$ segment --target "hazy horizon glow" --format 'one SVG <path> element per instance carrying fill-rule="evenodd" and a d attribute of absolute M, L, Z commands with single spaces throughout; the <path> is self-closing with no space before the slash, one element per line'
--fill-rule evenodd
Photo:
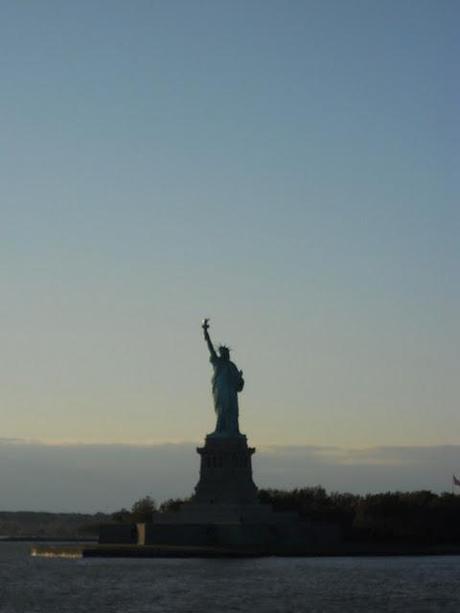
<path fill-rule="evenodd" d="M 459 208 L 459 4 L 453 1 L 279 2 L 100 1 L 20 3 L 8 0 L 2 4 L 0 63 L 5 91 L 1 102 L 0 224 L 2 362 L 0 366 L 0 411 L 3 437 L 50 441 L 132 443 L 199 440 L 214 427 L 210 389 L 211 372 L 199 325 L 203 316 L 211 317 L 211 336 L 234 347 L 233 358 L 245 374 L 246 387 L 241 397 L 241 427 L 253 445 L 358 447 L 460 445 L 459 376 L 460 357 Z"/>
<path fill-rule="evenodd" d="M 199 457 L 195 449 L 197 443 L 143 445 L 111 444 L 61 444 L 2 439 L 0 443 L 1 486 L 2 496 L 1 510 L 53 511 L 58 512 L 112 512 L 122 507 L 129 507 L 139 498 L 150 495 L 159 503 L 171 497 L 189 497 L 198 479 Z M 369 447 L 365 449 L 335 447 L 271 445 L 259 447 L 254 457 L 254 478 L 258 487 L 286 489 L 321 485 L 329 491 L 349 492 L 360 494 L 393 491 L 431 490 L 438 493 L 450 491 L 453 467 L 459 468 L 460 446 L 396 447 Z"/>

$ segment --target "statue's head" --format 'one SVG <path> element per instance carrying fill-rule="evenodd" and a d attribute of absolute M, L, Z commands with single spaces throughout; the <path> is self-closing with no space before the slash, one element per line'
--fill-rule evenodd
<path fill-rule="evenodd" d="M 219 354 L 221 358 L 225 360 L 229 360 L 230 358 L 230 349 L 226 346 L 223 345 L 219 347 Z"/>

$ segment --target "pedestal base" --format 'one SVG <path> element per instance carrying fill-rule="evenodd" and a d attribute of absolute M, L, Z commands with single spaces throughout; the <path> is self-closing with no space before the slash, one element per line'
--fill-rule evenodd
<path fill-rule="evenodd" d="M 201 457 L 200 477 L 195 489 L 195 493 L 192 499 L 192 503 L 207 504 L 221 504 L 244 505 L 257 503 L 257 489 L 252 478 L 252 466 L 251 459 L 256 449 L 248 447 L 246 437 L 242 435 L 231 437 L 219 437 L 210 435 L 206 437 L 205 445 L 197 450 Z"/>

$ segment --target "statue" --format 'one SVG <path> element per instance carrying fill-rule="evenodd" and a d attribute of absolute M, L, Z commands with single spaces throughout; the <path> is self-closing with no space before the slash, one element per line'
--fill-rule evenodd
<path fill-rule="evenodd" d="M 214 373 L 212 379 L 212 390 L 214 403 L 214 407 L 217 418 L 216 428 L 211 436 L 216 437 L 223 437 L 240 436 L 238 421 L 239 414 L 237 394 L 242 391 L 244 385 L 243 374 L 230 359 L 230 351 L 228 347 L 224 346 L 220 346 L 217 353 L 211 341 L 208 330 L 209 328 L 209 319 L 203 319 L 202 326 L 204 333 L 204 337 L 210 353 L 210 361 L 213 367 Z"/>

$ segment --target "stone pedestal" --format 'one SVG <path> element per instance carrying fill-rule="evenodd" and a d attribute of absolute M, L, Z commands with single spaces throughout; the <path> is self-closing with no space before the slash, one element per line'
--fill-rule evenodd
<path fill-rule="evenodd" d="M 252 459 L 255 449 L 248 447 L 246 436 L 242 435 L 235 437 L 218 437 L 214 435 L 207 435 L 204 447 L 196 448 L 201 457 L 200 476 L 199 481 L 195 488 L 195 492 L 191 502 L 198 504 L 211 504 L 249 505 L 257 503 L 257 489 L 252 478 Z"/>
<path fill-rule="evenodd" d="M 252 459 L 255 449 L 248 446 L 246 436 L 242 435 L 228 437 L 212 435 L 207 435 L 204 446 L 196 449 L 201 459 L 200 474 L 194 495 L 178 511 L 160 514 L 155 521 L 159 525 L 201 525 L 207 529 L 210 525 L 255 524 L 269 522 L 272 518 L 272 506 L 260 504 L 257 499 L 257 488 L 252 479 Z"/>

